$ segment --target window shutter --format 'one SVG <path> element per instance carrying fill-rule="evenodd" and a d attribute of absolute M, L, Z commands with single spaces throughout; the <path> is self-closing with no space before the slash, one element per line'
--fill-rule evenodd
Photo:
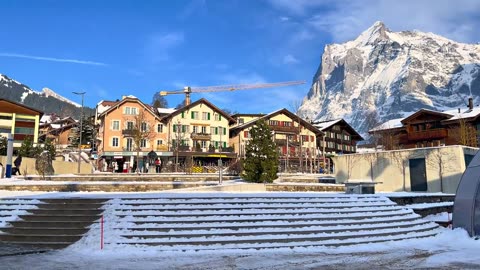
<path fill-rule="evenodd" d="M 210 120 L 210 112 L 208 112 L 207 119 L 208 120 Z"/>
<path fill-rule="evenodd" d="M 219 121 L 221 121 L 222 120 L 221 115 L 220 113 L 219 115 Z"/>
<path fill-rule="evenodd" d="M 186 131 L 186 127 L 184 124 L 182 127 L 182 132 L 185 133 Z"/>
<path fill-rule="evenodd" d="M 176 132 L 176 125 L 173 125 L 173 132 Z"/>
<path fill-rule="evenodd" d="M 184 118 L 185 118 L 184 113 L 185 112 L 182 112 L 181 117 Z"/>
<path fill-rule="evenodd" d="M 226 135 L 226 128 L 223 128 L 223 135 Z"/>
<path fill-rule="evenodd" d="M 191 119 L 194 119 L 194 112 L 192 110 L 191 115 Z"/>
<path fill-rule="evenodd" d="M 218 135 L 218 127 L 215 127 L 215 135 Z"/>
<path fill-rule="evenodd" d="M 248 138 L 248 131 L 244 131 L 244 137 L 247 138 Z"/>

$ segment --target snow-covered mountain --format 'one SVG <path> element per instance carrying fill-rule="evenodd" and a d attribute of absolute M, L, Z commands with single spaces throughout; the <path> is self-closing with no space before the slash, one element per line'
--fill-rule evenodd
<path fill-rule="evenodd" d="M 332 44 L 325 47 L 320 66 L 315 75 L 308 95 L 304 98 L 300 111 L 311 119 L 326 120 L 344 118 L 356 129 L 363 134 L 376 125 L 391 119 L 402 117 L 422 108 L 441 110 L 466 106 L 468 97 L 473 96 L 475 105 L 480 102 L 480 44 L 467 44 L 456 42 L 432 33 L 413 31 L 392 32 L 381 22 L 377 22 L 356 39 L 342 44 Z"/>
<path fill-rule="evenodd" d="M 19 82 L 4 75 L 0 74 L 0 98 L 11 100 L 40 110 L 46 113 L 55 113 L 62 116 L 70 116 L 75 117 L 80 115 L 81 105 L 70 100 L 62 96 L 48 88 L 43 88 L 42 91 L 34 91 L 27 86 Z M 84 108 L 86 114 L 89 112 L 90 108 Z"/>

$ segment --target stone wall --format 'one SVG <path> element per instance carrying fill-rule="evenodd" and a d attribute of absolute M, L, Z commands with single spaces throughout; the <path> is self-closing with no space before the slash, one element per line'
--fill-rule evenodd
<path fill-rule="evenodd" d="M 52 163 L 56 174 L 76 174 L 78 167 L 78 162 L 72 162 L 60 161 L 54 160 Z M 20 173 L 23 175 L 27 174 L 28 175 L 34 174 L 38 174 L 35 168 L 35 158 L 22 158 L 22 163 L 20 167 Z M 81 165 L 80 172 L 83 174 L 92 173 L 93 169 L 91 164 L 82 162 Z M 7 157 L 5 156 L 0 156 L 0 162 L 6 167 L 6 161 Z M 12 162 L 14 161 L 16 157 L 13 157 Z"/>

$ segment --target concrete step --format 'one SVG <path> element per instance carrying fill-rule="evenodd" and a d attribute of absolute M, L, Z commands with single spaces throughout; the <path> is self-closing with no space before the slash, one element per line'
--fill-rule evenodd
<path fill-rule="evenodd" d="M 101 215 L 90 216 L 92 215 L 71 215 L 73 214 L 67 215 L 43 215 L 37 214 L 39 215 L 19 215 L 19 218 L 26 221 L 53 221 L 60 222 L 77 221 L 92 222 L 96 220 L 100 219 Z"/>
<path fill-rule="evenodd" d="M 312 221 L 304 222 L 301 221 L 297 222 L 288 222 L 284 223 L 276 222 L 269 222 L 263 223 L 262 221 L 249 223 L 245 222 L 222 222 L 202 223 L 192 226 L 196 224 L 185 224 L 181 223 L 169 224 L 164 224 L 160 222 L 148 222 L 142 223 L 137 227 L 129 227 L 128 230 L 133 231 L 144 231 L 167 232 L 172 232 L 196 230 L 208 231 L 214 229 L 237 230 L 263 228 L 267 229 L 274 228 L 308 228 L 314 226 L 324 226 L 347 225 L 368 225 L 385 222 L 405 222 L 418 220 L 418 216 L 410 215 L 392 217 L 387 219 L 383 218 L 380 220 L 373 218 L 368 218 L 352 220 L 335 220 L 319 222 Z"/>
<path fill-rule="evenodd" d="M 41 203 L 43 204 L 38 204 L 38 209 L 76 209 L 81 210 L 96 209 L 100 209 L 103 205 L 103 203 Z"/>
<path fill-rule="evenodd" d="M 291 209 L 283 209 L 280 207 L 277 209 L 266 209 L 266 211 L 212 211 L 208 212 L 202 211 L 197 212 L 191 210 L 183 212 L 181 211 L 172 211 L 168 212 L 164 211 L 149 211 L 139 210 L 133 211 L 129 210 L 125 211 L 120 210 L 116 210 L 115 213 L 118 217 L 130 216 L 139 218 L 152 216 L 161 217 L 181 218 L 182 217 L 223 217 L 246 216 L 288 216 L 325 215 L 327 216 L 333 214 L 339 215 L 364 214 L 367 216 L 374 211 L 377 213 L 382 212 L 386 212 L 399 211 L 404 209 L 394 205 L 391 206 L 371 208 L 364 207 L 364 209 L 360 208 L 335 208 L 319 209 L 307 208 L 300 210 L 294 211 Z"/>
<path fill-rule="evenodd" d="M 79 216 L 79 215 L 86 216 L 99 216 L 104 211 L 100 209 L 71 209 L 65 208 L 67 209 L 33 209 L 27 210 L 28 212 L 34 214 L 32 215 L 49 216 L 72 216 L 70 215 Z"/>
<path fill-rule="evenodd" d="M 193 219 L 174 219 L 150 220 L 146 219 L 142 220 L 138 218 L 128 219 L 123 219 L 123 221 L 127 221 L 132 222 L 139 225 L 144 224 L 159 224 L 157 223 L 166 224 L 176 224 L 180 223 L 185 224 L 197 224 L 217 222 L 233 222 L 237 223 L 248 222 L 260 222 L 280 221 L 285 222 L 308 221 L 321 221 L 344 220 L 360 220 L 365 219 L 366 215 L 351 216 L 353 215 L 337 216 L 335 214 L 335 217 L 324 215 L 325 216 L 315 215 L 290 216 L 286 215 L 283 216 L 279 215 L 273 216 L 256 216 L 245 218 L 229 218 L 231 219 L 221 218 L 216 216 L 212 218 L 208 219 L 201 219 L 197 218 Z M 367 217 L 374 218 L 396 216 L 404 216 L 411 215 L 412 212 L 405 211 L 403 212 L 400 211 L 396 212 L 391 212 L 377 213 L 373 212 Z"/>
<path fill-rule="evenodd" d="M 10 234 L 36 235 L 82 235 L 90 229 L 83 227 L 74 228 L 58 227 L 48 227 L 40 228 L 32 226 L 30 227 L 8 227 L 0 228 L 0 231 Z"/>
<path fill-rule="evenodd" d="M 39 250 L 45 250 L 60 249 L 65 248 L 72 244 L 71 242 L 29 242 L 25 241 L 21 242 L 11 241 L 2 241 L 2 244 L 9 245 L 22 246 L 29 247 L 33 247 Z"/>
<path fill-rule="evenodd" d="M 51 198 L 49 199 L 40 199 L 41 202 L 51 204 L 63 204 L 67 205 L 76 204 L 83 204 L 87 205 L 88 204 L 92 204 L 96 206 L 100 205 L 108 201 L 110 199 L 96 198 L 91 198 L 93 199 L 87 198 Z"/>
<path fill-rule="evenodd" d="M 172 231 L 162 234 L 156 232 L 154 233 L 145 233 L 141 234 L 137 233 L 131 234 L 123 234 L 122 236 L 126 238 L 159 239 L 186 238 L 190 238 L 201 237 L 207 239 L 211 238 L 224 237 L 263 236 L 292 235 L 296 236 L 327 233 L 331 234 L 334 233 L 341 233 L 345 232 L 345 226 L 328 227 L 324 226 L 311 226 L 309 227 L 303 227 L 295 230 L 291 227 L 278 229 L 279 228 L 254 228 L 246 230 L 224 231 L 217 231 L 217 228 L 213 229 L 210 231 L 200 231 L 197 229 L 190 231 L 183 231 L 180 233 Z M 366 228 L 364 224 L 358 226 L 350 225 L 347 232 L 363 232 L 367 229 L 371 231 L 385 229 L 392 229 L 409 228 L 413 226 L 431 224 L 429 221 L 418 220 L 414 222 L 405 222 L 385 223 L 369 226 Z"/>
<path fill-rule="evenodd" d="M 21 220 L 17 220 L 15 221 L 10 221 L 9 223 L 15 228 L 19 227 L 20 228 L 39 228 L 37 229 L 44 228 L 63 228 L 67 229 L 72 228 L 70 229 L 77 228 L 82 228 L 80 229 L 86 228 L 92 224 L 92 222 L 90 221 L 73 221 L 69 220 L 59 221 L 43 221 L 35 220 L 29 221 Z"/>
<path fill-rule="evenodd" d="M 202 246 L 240 244 L 284 243 L 299 242 L 313 242 L 331 240 L 346 240 L 360 236 L 365 237 L 382 237 L 400 235 L 413 232 L 412 228 L 398 228 L 398 231 L 390 231 L 386 232 L 367 230 L 356 232 L 341 234 L 334 234 L 323 233 L 318 235 L 286 237 L 281 235 L 266 238 L 256 237 L 233 237 L 225 239 L 218 237 L 211 239 L 206 239 L 202 237 L 198 239 L 185 237 L 186 238 L 181 238 L 161 239 L 161 241 L 154 240 L 150 241 L 147 239 L 141 239 L 141 237 L 133 238 L 128 241 L 122 242 L 125 244 L 157 246 L 180 246 L 184 245 L 193 246 Z M 438 225 L 432 223 L 432 226 L 423 228 L 419 228 L 415 230 L 416 233 L 425 232 L 430 232 L 433 234 L 436 229 L 438 229 Z"/>
<path fill-rule="evenodd" d="M 239 211 L 258 210 L 256 211 L 276 210 L 280 209 L 285 210 L 299 210 L 304 209 L 313 210 L 342 209 L 356 208 L 358 209 L 362 208 L 383 207 L 399 207 L 394 204 L 377 204 L 367 205 L 369 204 L 361 205 L 338 205 L 334 206 L 318 204 L 298 205 L 291 206 L 285 205 L 265 206 L 253 204 L 249 206 L 233 206 L 229 205 L 223 206 L 212 206 L 204 205 L 196 207 L 174 207 L 170 206 L 166 207 L 152 207 L 146 208 L 151 205 L 145 205 L 145 207 L 122 207 L 122 210 L 117 210 L 117 212 L 128 211 L 136 212 L 141 211 L 156 211 L 160 212 L 171 211 L 179 212 L 186 211 L 193 211 L 197 212 L 206 211 Z"/>
<path fill-rule="evenodd" d="M 224 206 L 229 205 L 241 207 L 263 206 L 274 205 L 273 207 L 278 207 L 278 205 L 293 206 L 299 206 L 301 207 L 310 205 L 314 205 L 318 207 L 324 207 L 324 204 L 331 205 L 339 205 L 339 206 L 351 204 L 364 204 L 368 205 L 383 204 L 387 204 L 391 205 L 395 204 L 388 200 L 379 200 L 339 201 L 335 201 L 331 200 L 327 201 L 315 201 L 311 200 L 299 201 L 258 201 L 238 202 L 230 200 L 225 200 L 221 201 L 201 201 L 169 202 L 153 202 L 149 201 L 134 203 L 122 203 L 120 204 L 122 207 L 129 206 L 133 208 L 139 208 L 143 206 L 176 207 L 184 207 L 188 206 L 198 208 L 206 205 L 211 206 L 219 205 Z"/>
<path fill-rule="evenodd" d="M 0 234 L 0 241 L 11 242 L 27 242 L 31 243 L 38 242 L 46 243 L 51 242 L 56 242 L 73 243 L 77 241 L 83 237 L 83 234 L 77 235 L 48 235 L 40 234 L 42 235 L 24 234 Z"/>

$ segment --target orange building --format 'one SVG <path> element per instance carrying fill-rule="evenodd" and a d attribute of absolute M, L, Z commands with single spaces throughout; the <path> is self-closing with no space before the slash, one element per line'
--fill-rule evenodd
<path fill-rule="evenodd" d="M 144 136 L 139 145 L 139 160 L 138 168 L 146 168 L 147 155 L 151 150 L 155 151 L 158 156 L 172 156 L 172 153 L 168 151 L 167 136 L 167 129 L 160 121 L 160 116 L 155 108 L 141 102 L 138 98 L 131 96 L 125 96 L 120 101 L 108 103 L 102 102 L 97 105 L 97 112 L 101 104 L 103 110 L 97 114 L 98 131 L 97 138 L 98 156 L 103 158 L 99 162 L 105 162 L 109 165 L 99 167 L 120 172 L 136 166 L 137 147 L 134 137 L 135 128 L 138 124 Z"/>

